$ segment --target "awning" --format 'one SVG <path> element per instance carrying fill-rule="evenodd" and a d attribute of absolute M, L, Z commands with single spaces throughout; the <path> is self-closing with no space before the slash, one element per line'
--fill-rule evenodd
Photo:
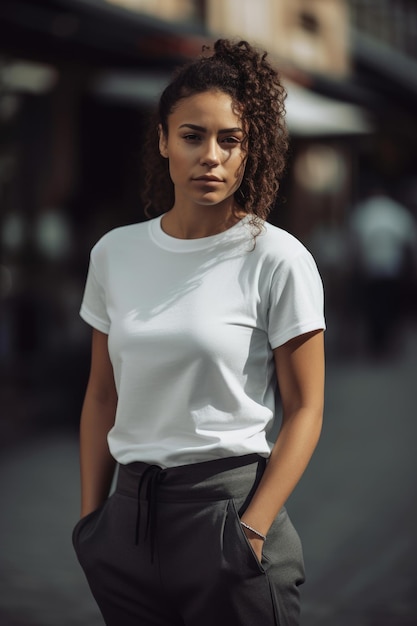
<path fill-rule="evenodd" d="M 372 132 L 373 126 L 364 109 L 359 106 L 336 100 L 317 94 L 306 88 L 285 80 L 285 85 L 288 95 L 286 102 L 288 128 L 291 133 L 298 136 L 319 136 L 363 134 Z M 104 72 L 97 76 L 91 87 L 91 93 L 100 97 L 133 105 L 155 105 L 159 96 L 169 79 L 169 75 L 164 73 L 143 72 L 137 73 L 119 72 Z"/>
<path fill-rule="evenodd" d="M 10 54 L 18 58 L 26 58 L 34 61 L 78 64 L 80 68 L 86 65 L 90 67 L 137 68 L 146 67 L 171 68 L 180 62 L 199 53 L 203 44 L 207 42 L 207 33 L 201 24 L 184 24 L 180 22 L 170 22 L 134 12 L 96 0 L 19 0 L 0 0 L 0 53 Z"/>
<path fill-rule="evenodd" d="M 326 97 L 289 81 L 284 81 L 288 96 L 286 101 L 287 121 L 290 132 L 295 135 L 310 136 L 351 135 L 371 133 L 373 129 L 372 123 L 365 110 L 359 106 Z"/>

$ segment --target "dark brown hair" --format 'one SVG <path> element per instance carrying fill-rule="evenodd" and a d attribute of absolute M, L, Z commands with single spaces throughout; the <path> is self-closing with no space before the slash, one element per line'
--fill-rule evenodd
<path fill-rule="evenodd" d="M 240 187 L 235 194 L 235 200 L 243 210 L 255 216 L 253 222 L 259 227 L 259 222 L 266 219 L 274 203 L 285 166 L 285 159 L 288 147 L 288 136 L 284 118 L 285 112 L 284 103 L 286 92 L 279 79 L 278 73 L 266 59 L 267 53 L 259 51 L 245 41 L 236 42 L 220 39 L 214 43 L 214 51 L 206 47 L 200 57 L 179 68 L 174 75 L 172 80 L 162 93 L 157 110 L 149 131 L 144 155 L 145 181 L 143 192 L 144 209 L 147 217 L 153 217 L 169 210 L 174 205 L 174 189 L 169 174 L 168 161 L 160 155 L 158 145 L 158 126 L 161 125 L 163 132 L 168 135 L 168 118 L 180 100 L 195 94 L 211 90 L 218 90 L 230 96 L 247 129 L 246 146 L 247 158 L 244 176 Z"/>

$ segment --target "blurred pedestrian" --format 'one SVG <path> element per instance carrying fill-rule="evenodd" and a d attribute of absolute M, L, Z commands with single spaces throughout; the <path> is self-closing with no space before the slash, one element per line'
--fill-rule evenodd
<path fill-rule="evenodd" d="M 410 293 L 414 289 L 417 263 L 417 229 L 412 213 L 379 188 L 375 188 L 354 210 L 351 220 L 355 266 L 354 280 L 356 291 L 359 295 L 359 306 L 365 322 L 367 345 L 373 355 L 382 356 L 390 352 L 395 334 L 406 308 L 406 292 Z"/>
<path fill-rule="evenodd" d="M 305 576 L 300 541 L 283 506 L 308 464 L 321 432 L 323 396 L 323 287 L 312 256 L 294 237 L 266 222 L 285 163 L 287 140 L 284 118 L 285 93 L 278 76 L 263 54 L 248 44 L 219 40 L 196 60 L 179 69 L 163 93 L 145 157 L 148 170 L 145 192 L 149 221 L 116 229 L 104 236 L 93 248 L 81 315 L 93 328 L 91 371 L 81 418 L 82 517 L 73 531 L 74 547 L 107 625 L 115 626 L 296 625 L 299 621 L 299 591 Z M 267 439 L 275 419 L 278 384 L 283 410 L 280 432 L 275 444 Z M 108 497 L 116 461 L 119 466 L 115 491 Z"/>

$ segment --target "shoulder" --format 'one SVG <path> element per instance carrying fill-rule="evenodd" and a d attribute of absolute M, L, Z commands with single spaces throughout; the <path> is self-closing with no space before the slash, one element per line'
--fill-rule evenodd
<path fill-rule="evenodd" d="M 303 243 L 293 235 L 286 231 L 269 223 L 265 222 L 261 234 L 257 237 L 254 251 L 265 275 L 269 277 L 268 283 L 272 289 L 285 290 L 289 285 L 298 286 L 297 289 L 305 290 L 308 285 L 307 291 L 314 289 L 322 290 L 322 282 L 318 267 L 313 256 Z"/>
<path fill-rule="evenodd" d="M 293 235 L 283 229 L 264 221 L 261 233 L 257 237 L 255 250 L 258 249 L 258 253 L 268 258 L 278 264 L 282 263 L 287 264 L 300 257 L 311 258 L 311 254 L 302 242 Z"/>
<path fill-rule="evenodd" d="M 94 258 L 107 255 L 130 246 L 135 245 L 140 241 L 148 237 L 148 222 L 143 222 L 117 227 L 106 233 L 96 242 L 91 251 L 92 258 Z"/>

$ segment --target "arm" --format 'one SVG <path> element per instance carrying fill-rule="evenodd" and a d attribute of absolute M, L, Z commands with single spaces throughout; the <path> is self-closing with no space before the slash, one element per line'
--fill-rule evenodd
<path fill-rule="evenodd" d="M 324 395 L 324 351 L 322 330 L 298 336 L 274 351 L 275 365 L 282 401 L 283 415 L 281 428 L 262 479 L 247 509 L 242 517 L 243 521 L 262 533 L 266 535 L 273 521 L 300 479 L 310 460 L 319 439 L 322 423 Z M 249 530 L 244 529 L 259 559 L 261 558 L 263 541 Z"/>
<path fill-rule="evenodd" d="M 109 451 L 107 441 L 107 435 L 114 423 L 117 399 L 112 367 L 108 353 L 107 340 L 107 335 L 94 329 L 92 339 L 92 353 L 90 374 L 81 415 L 80 432 L 81 503 L 81 516 L 85 516 L 100 506 L 108 496 L 115 467 L 115 462 Z"/>

